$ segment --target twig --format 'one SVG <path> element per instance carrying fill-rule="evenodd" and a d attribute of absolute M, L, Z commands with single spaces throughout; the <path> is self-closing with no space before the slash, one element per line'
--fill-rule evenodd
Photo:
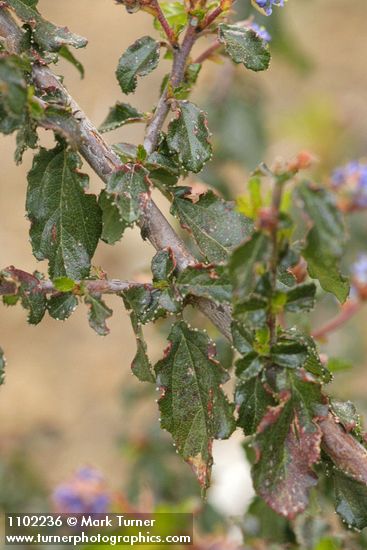
<path fill-rule="evenodd" d="M 340 313 L 333 319 L 320 328 L 313 332 L 312 335 L 313 339 L 322 340 L 326 338 L 328 334 L 338 329 L 350 319 L 361 309 L 363 302 L 359 301 L 350 300 L 343 305 Z"/>
<path fill-rule="evenodd" d="M 95 280 L 88 279 L 80 281 L 76 284 L 72 292 L 77 295 L 85 293 L 85 289 L 88 293 L 95 294 L 118 294 L 131 288 L 136 287 L 153 288 L 153 285 L 149 284 L 141 283 L 130 281 L 124 281 L 116 279 L 93 279 Z M 16 281 L 6 278 L 5 277 L 2 281 L 0 277 L 0 296 L 11 296 L 17 294 L 18 290 L 18 284 Z M 60 292 L 52 281 L 48 280 L 39 280 L 37 284 L 31 289 L 46 294 L 59 294 Z M 21 272 L 28 280 L 36 281 L 36 277 L 29 273 Z"/>
<path fill-rule="evenodd" d="M 177 37 L 174 31 L 169 24 L 164 14 L 158 1 L 159 0 L 156 0 L 153 4 L 154 7 L 156 11 L 156 16 L 162 27 L 167 37 L 169 42 L 173 48 L 177 48 Z"/>
<path fill-rule="evenodd" d="M 203 63 L 206 60 L 212 56 L 214 52 L 216 52 L 222 45 L 218 39 L 217 39 L 204 51 L 195 59 L 194 63 L 199 64 Z"/>
<path fill-rule="evenodd" d="M 52 87 L 60 92 L 66 104 L 70 105 L 78 123 L 79 131 L 78 147 L 79 151 L 100 178 L 106 182 L 111 172 L 121 167 L 122 163 L 88 119 L 58 80 L 47 67 L 36 66 L 33 69 L 33 80 L 40 90 Z M 350 436 L 342 431 L 333 418 L 320 423 L 326 452 L 332 456 L 335 464 L 346 471 L 355 472 L 357 479 L 360 475 L 367 483 L 367 478 L 364 474 L 367 469 L 367 460 L 366 451 L 360 446 L 350 443 Z M 182 269 L 195 260 L 153 201 L 149 199 L 140 224 L 144 229 L 146 235 L 156 249 L 171 247 L 177 262 L 178 269 Z M 229 307 L 219 306 L 208 300 L 202 299 L 197 301 L 198 308 L 208 317 L 227 338 L 231 341 L 231 311 Z M 15 54 L 18 50 L 22 32 L 6 9 L 0 7 L 0 36 L 4 37 L 9 51 Z M 186 37 L 185 50 L 183 44 L 181 49 L 187 52 L 185 60 L 183 54 L 175 63 L 177 70 L 176 74 L 184 74 L 185 64 L 195 38 L 190 32 Z M 152 148 L 158 136 L 168 110 L 164 116 L 160 115 L 161 124 L 155 124 L 148 136 L 147 145 Z M 157 106 L 156 115 L 152 118 L 157 118 Z"/>

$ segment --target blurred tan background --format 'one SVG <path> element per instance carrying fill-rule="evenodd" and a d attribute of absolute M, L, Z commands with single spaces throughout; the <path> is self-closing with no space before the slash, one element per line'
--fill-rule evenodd
<path fill-rule="evenodd" d="M 120 396 L 122 386 L 140 383 L 130 376 L 130 364 L 135 348 L 128 317 L 119 298 L 109 298 L 108 303 L 115 311 L 109 323 L 112 332 L 106 338 L 99 337 L 89 328 L 83 306 L 64 324 L 46 317 L 39 327 L 27 326 L 25 313 L 20 307 L 0 309 L 0 344 L 5 350 L 8 362 L 5 386 L 1 388 L 0 409 L 0 449 L 3 454 L 22 447 L 52 487 L 81 464 L 90 463 L 105 472 L 111 485 L 121 480 L 121 457 L 116 441 L 131 422 L 129 410 L 122 410 Z M 295 39 L 313 63 L 312 70 L 305 75 L 293 70 L 276 54 L 268 73 L 251 76 L 263 86 L 271 147 L 266 158 L 292 155 L 302 148 L 310 148 L 330 164 L 344 161 L 351 152 L 362 156 L 367 150 L 367 36 L 366 32 L 367 0 L 289 0 L 284 14 Z M 122 97 L 114 75 L 119 56 L 136 38 L 152 32 L 150 16 L 144 15 L 129 15 L 111 0 L 40 0 L 39 7 L 45 17 L 89 38 L 87 50 L 76 52 L 86 69 L 86 77 L 81 82 L 75 69 L 62 61 L 56 71 L 65 74 L 66 85 L 90 118 L 98 125 L 103 119 L 109 106 Z M 26 153 L 23 165 L 17 168 L 13 161 L 14 139 L 1 137 L 0 188 L 0 267 L 11 265 L 30 271 L 47 269 L 33 258 L 28 240 L 28 224 L 24 211 L 27 171 L 31 165 L 32 153 Z M 149 245 L 142 243 L 138 231 L 129 230 L 122 242 L 112 247 L 100 244 L 94 263 L 103 267 L 110 277 L 132 278 L 147 267 L 153 252 Z M 137 95 L 124 99 L 142 109 L 150 110 L 156 98 L 162 76 L 167 72 L 168 62 L 162 61 L 158 70 L 138 83 Z M 138 143 L 142 141 L 142 127 L 130 126 L 107 135 L 110 142 L 127 141 Z M 197 99 L 206 94 L 218 68 L 211 63 L 200 76 Z M 365 339 L 365 321 L 363 315 L 353 326 L 354 338 Z M 237 190 L 241 190 L 244 174 L 236 172 L 230 175 Z M 156 335 L 151 347 L 153 359 L 159 357 L 160 343 Z M 91 189 L 98 189 L 101 182 L 91 173 Z M 140 415 L 158 416 L 148 405 Z M 44 133 L 41 140 L 49 144 L 52 138 Z M 331 343 L 337 349 L 340 345 L 336 337 Z"/>

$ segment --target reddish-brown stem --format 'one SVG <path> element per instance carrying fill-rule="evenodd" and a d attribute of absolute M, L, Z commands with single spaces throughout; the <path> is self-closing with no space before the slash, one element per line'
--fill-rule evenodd
<path fill-rule="evenodd" d="M 201 25 L 201 29 L 204 29 L 208 27 L 216 20 L 218 16 L 220 16 L 223 12 L 222 2 L 221 4 L 210 13 L 206 16 L 202 24 Z"/>
<path fill-rule="evenodd" d="M 313 332 L 311 336 L 315 339 L 320 340 L 326 339 L 327 335 L 336 330 L 346 323 L 350 319 L 361 309 L 363 302 L 352 300 L 350 300 L 344 304 L 339 314 L 333 319 L 320 328 Z"/>
<path fill-rule="evenodd" d="M 204 51 L 195 59 L 194 63 L 200 64 L 202 63 L 213 55 L 222 45 L 218 39 L 217 39 Z"/>
<path fill-rule="evenodd" d="M 155 0 L 154 5 L 155 10 L 156 12 L 156 16 L 162 27 L 167 37 L 169 42 L 173 48 L 177 48 L 177 37 L 174 31 L 170 25 L 169 24 L 164 14 L 158 1 L 159 0 Z"/>

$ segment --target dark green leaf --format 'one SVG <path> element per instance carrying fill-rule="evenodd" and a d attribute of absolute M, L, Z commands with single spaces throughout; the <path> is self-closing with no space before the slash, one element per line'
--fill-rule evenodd
<path fill-rule="evenodd" d="M 256 279 L 256 271 L 259 264 L 261 265 L 269 259 L 270 249 L 270 240 L 263 232 L 256 232 L 245 242 L 234 251 L 229 262 L 229 270 L 233 284 L 234 300 L 240 302 L 247 299 L 249 294 L 254 290 Z"/>
<path fill-rule="evenodd" d="M 56 295 L 51 297 L 48 301 L 47 307 L 50 315 L 54 319 L 63 321 L 70 317 L 75 310 L 78 304 L 78 300 L 76 296 L 68 292 L 68 293 Z"/>
<path fill-rule="evenodd" d="M 30 235 L 34 254 L 38 260 L 48 259 L 51 278 L 66 276 L 74 280 L 79 280 L 89 275 L 91 260 L 97 245 L 101 231 L 101 214 L 95 195 L 85 194 L 85 188 L 89 179 L 78 171 L 80 160 L 77 154 L 59 145 L 54 149 L 49 151 L 42 148 L 34 160 L 32 168 L 28 175 L 27 210 L 31 223 Z"/>
<path fill-rule="evenodd" d="M 62 46 L 67 45 L 79 48 L 86 46 L 88 40 L 71 32 L 65 27 L 58 27 L 44 19 L 39 13 L 36 7 L 37 2 L 33 0 L 7 0 L 7 4 L 13 9 L 19 18 L 23 21 L 31 24 L 34 29 L 33 36 L 37 43 L 46 50 L 51 51 L 58 51 Z"/>
<path fill-rule="evenodd" d="M 231 301 L 231 286 L 224 269 L 219 266 L 215 268 L 211 266 L 205 266 L 199 264 L 194 266 L 190 266 L 180 273 L 177 279 L 176 286 L 182 296 L 185 297 L 189 295 L 200 297 L 208 298 L 218 303 Z"/>
<path fill-rule="evenodd" d="M 125 103 L 117 102 L 114 106 L 110 108 L 108 115 L 104 122 L 100 125 L 99 130 L 102 133 L 114 130 L 128 123 L 139 122 L 143 122 L 145 119 L 145 115 L 130 105 Z"/>
<path fill-rule="evenodd" d="M 269 67 L 270 59 L 271 58 L 268 45 L 261 39 L 255 31 L 248 27 L 244 27 L 237 24 L 232 25 L 224 24 L 219 25 L 219 39 L 224 45 L 227 53 L 236 64 L 242 63 L 247 68 L 254 71 L 260 71 L 265 70 Z"/>
<path fill-rule="evenodd" d="M 113 196 L 109 196 L 104 189 L 100 194 L 98 203 L 102 213 L 102 230 L 101 239 L 109 244 L 113 244 L 117 241 L 119 241 L 128 225 L 122 218 L 118 207 Z"/>
<path fill-rule="evenodd" d="M 292 312 L 309 311 L 314 308 L 315 302 L 316 286 L 312 283 L 303 283 L 295 286 L 286 291 L 286 299 L 285 310 Z"/>
<path fill-rule="evenodd" d="M 259 377 L 255 377 L 245 382 L 239 382 L 236 388 L 235 395 L 235 402 L 238 409 L 238 425 L 243 429 L 246 436 L 253 434 L 256 430 L 266 411 L 269 407 L 274 405 L 274 400 L 269 392 L 265 388 Z"/>
<path fill-rule="evenodd" d="M 78 71 L 82 79 L 84 78 L 85 73 L 84 68 L 82 64 L 73 54 L 68 47 L 69 46 L 63 45 L 58 52 L 58 54 L 73 65 Z"/>
<path fill-rule="evenodd" d="M 359 529 L 364 529 L 367 525 L 367 486 L 363 483 L 349 477 L 339 470 L 333 469 L 332 471 L 334 483 L 336 503 L 336 511 L 347 525 Z"/>
<path fill-rule="evenodd" d="M 308 271 L 311 277 L 319 280 L 322 287 L 325 291 L 333 293 L 341 303 L 345 301 L 349 294 L 349 282 L 340 272 L 340 261 L 344 253 L 345 235 L 343 220 L 340 212 L 337 208 L 333 196 L 323 188 L 316 188 L 307 183 L 303 183 L 297 190 L 299 196 L 303 203 L 306 212 L 310 219 L 312 226 L 307 236 L 306 245 L 302 252 L 308 264 Z"/>
<path fill-rule="evenodd" d="M 340 422 L 347 432 L 352 432 L 357 435 L 360 435 L 362 431 L 362 425 L 360 416 L 357 411 L 355 405 L 350 401 L 343 401 L 332 399 L 330 403 L 331 403 L 331 408 Z"/>
<path fill-rule="evenodd" d="M 188 198 L 177 196 L 174 200 L 172 208 L 172 213 L 178 217 L 182 226 L 190 231 L 193 235 L 204 257 L 210 262 L 218 263 L 226 261 L 231 251 L 245 239 L 250 234 L 251 228 L 251 224 L 249 220 L 237 212 L 235 210 L 232 202 L 225 201 L 215 195 L 213 192 L 209 191 L 199 197 L 196 203 Z"/>
<path fill-rule="evenodd" d="M 5 134 L 10 134 L 16 129 L 21 128 L 24 121 L 24 113 L 26 108 L 28 95 L 26 83 L 20 61 L 16 55 L 0 57 L 0 131 Z"/>
<path fill-rule="evenodd" d="M 303 511 L 307 506 L 309 489 L 315 485 L 317 480 L 312 468 L 320 459 L 321 430 L 314 420 L 327 415 L 328 410 L 319 386 L 312 377 L 302 370 L 297 371 L 287 370 L 288 388 L 283 388 L 279 405 L 269 408 L 257 429 L 255 446 L 257 451 L 257 460 L 253 468 L 253 478 L 256 491 L 276 512 L 290 519 Z"/>
<path fill-rule="evenodd" d="M 123 295 L 126 307 L 134 312 L 138 321 L 143 324 L 161 317 L 165 317 L 169 313 L 178 313 L 182 308 L 181 304 L 173 293 L 171 288 L 154 288 L 150 285 L 143 285 L 139 286 L 134 286 L 124 291 Z"/>
<path fill-rule="evenodd" d="M 155 383 L 155 378 L 149 358 L 147 354 L 147 346 L 144 337 L 141 325 L 137 319 L 135 314 L 132 312 L 130 316 L 131 322 L 136 339 L 137 351 L 131 365 L 132 371 L 139 380 L 143 382 L 148 382 Z"/>
<path fill-rule="evenodd" d="M 135 91 L 137 83 L 137 77 L 146 75 L 153 71 L 157 66 L 159 61 L 160 44 L 152 38 L 148 36 L 144 36 L 132 44 L 121 57 L 118 64 L 116 75 L 122 91 L 127 94 Z"/>
<path fill-rule="evenodd" d="M 307 360 L 308 354 L 306 346 L 299 342 L 290 340 L 282 339 L 284 340 L 278 340 L 277 344 L 271 348 L 271 358 L 274 363 L 275 364 L 283 367 L 297 369 L 303 366 Z"/>
<path fill-rule="evenodd" d="M 241 354 L 244 355 L 253 351 L 254 347 L 254 338 L 253 334 L 251 330 L 245 326 L 233 320 L 231 327 L 234 348 Z"/>
<path fill-rule="evenodd" d="M 13 267 L 9 267 L 1 273 L 4 276 L 15 283 L 16 283 L 16 291 L 18 296 L 20 297 L 22 306 L 28 311 L 28 323 L 37 325 L 43 318 L 46 311 L 47 304 L 45 295 L 42 291 L 39 285 L 40 281 L 36 274 L 32 275 L 28 273 Z"/>
<path fill-rule="evenodd" d="M 264 362 L 262 358 L 256 352 L 252 352 L 247 354 L 236 362 L 236 375 L 239 380 L 243 382 L 246 382 L 253 378 L 258 377 L 264 367 Z"/>
<path fill-rule="evenodd" d="M 155 369 L 157 376 L 157 384 L 161 387 L 163 394 L 159 401 L 159 406 L 161 414 L 161 426 L 172 434 L 179 453 L 191 466 L 204 490 L 209 486 L 211 469 L 213 461 L 211 452 L 213 440 L 228 438 L 234 429 L 233 410 L 222 390 L 221 385 L 228 380 L 228 373 L 213 359 L 211 342 L 204 333 L 192 330 L 182 321 L 173 326 L 169 336 L 170 346 L 164 358 L 155 365 Z"/>
<path fill-rule="evenodd" d="M 151 267 L 153 276 L 153 280 L 155 283 L 170 280 L 176 267 L 176 262 L 171 249 L 165 249 L 156 253 L 152 260 L 152 264 Z"/>
<path fill-rule="evenodd" d="M 85 297 L 85 302 L 89 307 L 88 317 L 89 323 L 92 329 L 96 331 L 100 336 L 105 336 L 110 332 L 106 324 L 107 319 L 112 316 L 112 311 L 104 302 L 99 296 L 90 294 Z"/>
<path fill-rule="evenodd" d="M 209 142 L 209 133 L 205 113 L 199 109 L 196 105 L 187 101 L 177 101 L 176 116 L 170 123 L 168 128 L 167 141 L 169 149 L 177 154 L 180 161 L 187 170 L 197 173 L 201 170 L 206 162 L 211 158 L 212 152 L 211 146 Z"/>
<path fill-rule="evenodd" d="M 146 199 L 149 193 L 149 186 L 148 173 L 140 164 L 125 164 L 122 169 L 112 173 L 107 183 L 106 190 L 108 195 L 112 197 L 120 215 L 119 221 L 121 222 L 120 229 L 124 223 L 128 226 L 138 221 Z M 115 230 L 116 226 L 115 212 L 112 217 L 114 221 L 112 225 Z M 108 212 L 111 214 L 111 210 Z"/>

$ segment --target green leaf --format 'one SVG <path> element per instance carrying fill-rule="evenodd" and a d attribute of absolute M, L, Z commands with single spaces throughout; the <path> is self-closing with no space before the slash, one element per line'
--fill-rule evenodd
<path fill-rule="evenodd" d="M 92 329 L 96 331 L 100 336 L 105 336 L 110 332 L 106 324 L 107 319 L 112 316 L 112 311 L 104 302 L 99 296 L 90 294 L 85 297 L 85 302 L 89 307 L 88 317 L 89 323 Z"/>
<path fill-rule="evenodd" d="M 75 310 L 78 305 L 78 301 L 77 297 L 70 293 L 64 293 L 59 295 L 53 296 L 48 300 L 47 306 L 49 314 L 53 319 L 63 321 L 69 318 Z"/>
<path fill-rule="evenodd" d="M 147 354 L 147 347 L 140 322 L 137 320 L 136 316 L 133 311 L 130 316 L 132 326 L 136 339 L 137 351 L 132 362 L 131 367 L 134 374 L 140 381 L 144 382 L 148 382 L 155 383 L 155 378 L 149 358 Z"/>
<path fill-rule="evenodd" d="M 161 388 L 163 393 L 159 401 L 159 407 L 161 414 L 161 426 L 172 434 L 179 453 L 191 466 L 204 490 L 209 486 L 211 470 L 213 461 L 211 452 L 213 439 L 224 439 L 229 437 L 234 429 L 233 408 L 228 402 L 220 386 L 228 380 L 228 373 L 213 359 L 211 342 L 204 333 L 191 329 L 182 321 L 175 324 L 172 328 L 169 336 L 170 346 L 163 359 L 156 364 L 157 383 Z"/>
<path fill-rule="evenodd" d="M 78 172 L 80 161 L 78 154 L 69 151 L 62 146 L 58 145 L 52 150 L 41 149 L 39 153 L 34 159 L 32 168 L 28 175 L 28 186 L 26 207 L 31 224 L 30 235 L 34 254 L 38 260 L 49 259 L 49 272 L 52 279 L 65 276 L 75 280 L 79 280 L 89 275 L 91 260 L 97 245 L 101 231 L 101 214 L 95 195 L 85 194 L 85 188 L 88 182 L 88 177 Z"/>
<path fill-rule="evenodd" d="M 88 40 L 71 32 L 65 27 L 58 27 L 43 18 L 36 8 L 37 2 L 30 0 L 7 0 L 7 4 L 12 8 L 21 20 L 30 24 L 34 30 L 33 35 L 36 42 L 44 49 L 50 51 L 58 51 L 62 46 L 67 45 L 79 48 L 86 46 Z"/>
<path fill-rule="evenodd" d="M 342 359 L 333 357 L 328 358 L 327 366 L 329 371 L 333 373 L 337 372 L 341 372 L 347 370 L 349 370 L 353 368 L 353 363 L 347 360 Z"/>
<path fill-rule="evenodd" d="M 203 255 L 208 261 L 213 263 L 224 262 L 228 259 L 230 252 L 244 240 L 250 234 L 251 228 L 251 224 L 247 218 L 236 212 L 232 202 L 225 201 L 218 197 L 213 192 L 209 191 L 201 195 L 196 203 L 186 197 L 176 196 L 173 202 L 172 210 L 172 214 L 178 217 L 182 226 L 190 231 L 195 239 Z"/>
<path fill-rule="evenodd" d="M 244 355 L 253 351 L 254 347 L 254 336 L 251 330 L 246 326 L 235 321 L 233 321 L 231 327 L 232 334 L 233 344 L 235 348 L 240 354 Z"/>
<path fill-rule="evenodd" d="M 146 75 L 153 71 L 157 66 L 159 61 L 160 48 L 160 44 L 152 38 L 148 36 L 144 36 L 138 40 L 126 50 L 119 60 L 116 75 L 122 91 L 126 94 L 128 94 L 135 91 L 137 83 L 137 77 Z"/>
<path fill-rule="evenodd" d="M 295 340 L 279 339 L 276 345 L 271 348 L 271 358 L 274 364 L 287 368 L 297 369 L 304 366 L 308 356 L 307 347 L 303 344 Z"/>
<path fill-rule="evenodd" d="M 83 66 L 81 62 L 75 57 L 68 47 L 69 46 L 63 45 L 58 52 L 59 56 L 60 56 L 72 64 L 78 71 L 82 79 L 83 79 L 85 75 L 85 71 Z"/>
<path fill-rule="evenodd" d="M 40 280 L 35 274 L 31 274 L 15 268 L 11 266 L 2 272 L 3 276 L 10 281 L 13 281 L 16 285 L 16 291 L 18 296 L 20 297 L 22 306 L 28 311 L 28 322 L 35 325 L 39 323 L 43 318 L 46 311 L 47 303 L 46 298 L 39 285 Z"/>
<path fill-rule="evenodd" d="M 136 122 L 141 122 L 145 121 L 145 115 L 130 105 L 122 102 L 117 102 L 115 106 L 111 107 L 107 116 L 103 123 L 100 125 L 99 130 L 102 133 L 111 131 L 116 129 L 126 124 Z"/>
<path fill-rule="evenodd" d="M 161 1 L 160 6 L 170 26 L 174 31 L 177 35 L 183 30 L 187 23 L 188 16 L 187 12 L 183 3 L 176 1 Z M 154 24 L 155 28 L 163 32 L 161 25 L 157 19 L 155 19 Z"/>
<path fill-rule="evenodd" d="M 75 286 L 75 281 L 67 277 L 59 277 L 55 279 L 54 278 L 53 284 L 54 282 L 55 289 L 61 292 L 69 292 L 73 290 Z"/>
<path fill-rule="evenodd" d="M 336 504 L 336 511 L 347 525 L 360 530 L 367 527 L 367 486 L 363 483 L 349 477 L 338 469 L 332 469 L 332 473 L 334 484 Z"/>
<path fill-rule="evenodd" d="M 327 415 L 328 409 L 319 386 L 310 375 L 301 369 L 297 371 L 287 370 L 287 387 L 283 387 L 281 394 L 281 401 L 277 406 L 269 408 L 265 414 L 257 429 L 255 444 L 257 459 L 253 467 L 253 479 L 256 492 L 262 497 L 273 510 L 289 519 L 293 518 L 307 507 L 309 489 L 317 483 L 317 478 L 313 471 L 313 465 L 317 463 L 320 457 L 321 431 L 316 420 Z"/>
<path fill-rule="evenodd" d="M 312 283 L 303 283 L 295 286 L 286 291 L 286 300 L 285 309 L 290 312 L 296 313 L 302 311 L 309 311 L 313 309 L 315 305 L 316 286 Z"/>
<path fill-rule="evenodd" d="M 0 385 L 4 384 L 5 374 L 6 360 L 2 348 L 0 348 Z"/>
<path fill-rule="evenodd" d="M 125 224 L 129 226 L 138 221 L 145 203 L 147 197 L 149 193 L 149 186 L 148 173 L 140 164 L 125 164 L 122 169 L 112 173 L 107 183 L 106 190 L 108 195 L 112 198 L 114 203 L 118 210 L 120 216 L 119 221 L 121 222 L 120 229 Z M 114 221 L 113 228 L 116 228 L 116 222 L 115 213 L 112 217 Z"/>
<path fill-rule="evenodd" d="M 260 374 L 264 367 L 264 360 L 256 352 L 252 352 L 247 354 L 242 358 L 236 361 L 236 377 L 243 382 L 246 382 L 256 377 Z"/>
<path fill-rule="evenodd" d="M 231 285 L 223 268 L 219 266 L 215 267 L 199 264 L 194 266 L 190 266 L 180 273 L 175 284 L 181 295 L 186 298 L 189 295 L 211 299 L 218 303 L 227 302 L 231 302 Z"/>
<path fill-rule="evenodd" d="M 243 429 L 246 436 L 251 435 L 255 432 L 267 409 L 275 404 L 271 394 L 265 388 L 259 376 L 250 379 L 244 382 L 239 382 L 236 387 L 235 396 L 235 401 L 238 412 L 238 425 Z"/>
<path fill-rule="evenodd" d="M 207 161 L 211 158 L 212 152 L 211 146 L 209 142 L 209 131 L 207 126 L 206 115 L 194 104 L 187 101 L 176 101 L 177 106 L 175 111 L 176 117 L 169 124 L 167 136 L 167 141 L 169 149 L 177 154 L 180 161 L 186 169 L 195 173 L 199 172 Z"/>
<path fill-rule="evenodd" d="M 15 55 L 0 57 L 0 129 L 2 133 L 9 134 L 21 127 L 24 121 L 24 113 L 26 108 L 28 96 L 27 87 L 22 68 L 20 65 L 20 59 Z"/>
<path fill-rule="evenodd" d="M 247 299 L 250 293 L 254 290 L 256 279 L 258 265 L 262 266 L 268 259 L 270 254 L 270 242 L 269 238 L 265 233 L 259 232 L 255 232 L 251 237 L 234 251 L 229 261 L 229 271 L 233 285 L 234 298 L 237 303 Z"/>
<path fill-rule="evenodd" d="M 164 249 L 157 252 L 155 256 L 153 257 L 151 266 L 153 277 L 153 281 L 156 283 L 164 281 L 169 281 L 172 277 L 176 267 L 176 262 L 173 253 L 171 249 Z"/>
<path fill-rule="evenodd" d="M 174 294 L 171 288 L 154 288 L 150 285 L 140 285 L 131 287 L 123 292 L 123 297 L 125 302 L 126 308 L 134 312 L 138 321 L 143 324 L 153 321 L 161 317 L 165 317 L 169 313 L 175 314 L 181 311 L 182 305 Z"/>
<path fill-rule="evenodd" d="M 330 403 L 332 411 L 334 412 L 338 420 L 342 425 L 347 432 L 351 432 L 358 436 L 362 436 L 362 423 L 361 418 L 356 409 L 355 405 L 350 401 L 341 401 L 336 399 L 332 399 Z"/>
<path fill-rule="evenodd" d="M 306 244 L 302 252 L 308 264 L 308 272 L 312 278 L 318 279 L 323 289 L 334 294 L 340 302 L 344 302 L 349 294 L 349 282 L 340 272 L 340 262 L 344 254 L 345 234 L 342 216 L 335 203 L 333 195 L 324 189 L 314 187 L 310 184 L 305 182 L 297 188 L 298 195 L 302 201 L 306 212 L 310 219 L 312 226 L 307 235 Z"/>
<path fill-rule="evenodd" d="M 101 239 L 109 244 L 113 244 L 121 239 L 124 232 L 128 225 L 122 218 L 118 207 L 113 196 L 109 196 L 104 189 L 100 194 L 98 203 L 102 213 L 102 230 Z"/>
<path fill-rule="evenodd" d="M 226 52 L 236 64 L 242 63 L 247 68 L 254 71 L 259 71 L 266 70 L 269 66 L 271 56 L 269 50 L 267 43 L 263 41 L 253 29 L 234 24 L 235 25 L 221 24 L 219 27 L 219 40 L 224 44 Z"/>

